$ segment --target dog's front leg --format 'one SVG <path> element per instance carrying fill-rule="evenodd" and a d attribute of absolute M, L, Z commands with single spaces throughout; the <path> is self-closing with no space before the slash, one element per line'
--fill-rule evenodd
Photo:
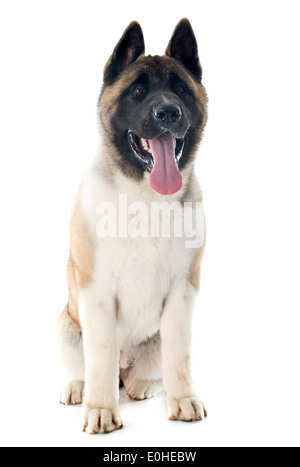
<path fill-rule="evenodd" d="M 187 421 L 202 420 L 207 414 L 203 404 L 196 394 L 194 387 L 192 373 L 192 324 L 193 306 L 196 293 L 195 289 L 185 281 L 181 283 L 177 283 L 173 289 L 166 304 L 163 314 L 161 324 L 163 375 L 164 387 L 167 394 L 169 420 L 180 420 Z"/>
<path fill-rule="evenodd" d="M 92 284 L 81 292 L 79 301 L 80 315 L 83 331 L 83 336 L 85 363 L 86 370 L 85 379 L 85 391 L 83 411 L 83 418 L 84 430 L 91 434 L 111 432 L 122 427 L 122 423 L 118 405 L 119 373 L 119 368 L 120 350 L 118 345 L 117 332 L 117 320 L 114 300 L 101 301 L 99 297 L 99 293 Z"/>

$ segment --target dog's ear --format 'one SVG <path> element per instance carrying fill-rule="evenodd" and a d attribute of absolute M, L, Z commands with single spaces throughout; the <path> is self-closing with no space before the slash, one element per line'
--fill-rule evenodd
<path fill-rule="evenodd" d="M 175 59 L 181 62 L 184 66 L 194 77 L 198 82 L 201 82 L 202 76 L 202 69 L 199 58 L 198 54 L 198 50 L 197 41 L 191 25 L 188 19 L 182 19 L 177 26 L 174 32 L 166 51 L 166 55 Z"/>
<path fill-rule="evenodd" d="M 112 84 L 123 70 L 137 59 L 141 55 L 145 53 L 145 47 L 143 33 L 140 25 L 136 22 L 132 22 L 125 31 L 122 37 L 116 47 L 104 70 L 104 84 Z"/>

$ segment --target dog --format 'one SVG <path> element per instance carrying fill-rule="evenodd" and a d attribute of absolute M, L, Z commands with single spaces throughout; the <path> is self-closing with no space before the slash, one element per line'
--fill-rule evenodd
<path fill-rule="evenodd" d="M 67 270 L 69 301 L 58 321 L 58 343 L 66 374 L 60 402 L 66 405 L 83 403 L 83 430 L 90 434 L 109 433 L 124 427 L 118 405 L 120 380 L 130 398 L 141 400 L 155 396 L 164 388 L 167 396 L 169 420 L 199 421 L 208 416 L 205 407 L 195 392 L 192 374 L 192 317 L 193 305 L 199 289 L 201 262 L 205 245 L 205 217 L 198 228 L 204 232 L 196 246 L 186 248 L 187 236 L 153 234 L 157 226 L 151 227 L 152 235 L 144 235 L 145 215 L 133 216 L 140 210 L 151 211 L 154 204 L 172 208 L 172 226 L 176 223 L 174 219 L 184 205 L 190 207 L 184 213 L 191 218 L 195 211 L 191 206 L 202 206 L 202 193 L 195 174 L 195 159 L 207 120 L 207 95 L 202 83 L 202 69 L 199 58 L 197 42 L 190 22 L 185 18 L 178 23 L 164 56 L 146 56 L 142 29 L 136 21 L 128 26 L 105 67 L 102 91 L 99 100 L 99 123 L 101 139 L 99 154 L 85 174 L 77 196 L 71 219 L 70 234 L 71 250 Z M 121 205 L 125 200 L 130 207 L 127 227 L 131 227 L 132 235 L 127 235 Z M 162 216 L 162 224 L 169 216 L 162 210 L 156 220 Z M 113 209 L 103 217 L 108 206 Z"/>

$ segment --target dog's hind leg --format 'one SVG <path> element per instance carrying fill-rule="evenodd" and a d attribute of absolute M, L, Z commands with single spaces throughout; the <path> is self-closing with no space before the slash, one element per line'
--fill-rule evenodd
<path fill-rule="evenodd" d="M 82 334 L 80 326 L 71 316 L 69 312 L 69 306 L 68 304 L 59 319 L 57 326 L 59 349 L 66 376 L 65 379 L 61 394 L 60 402 L 65 405 L 76 405 L 82 403 L 83 399 L 84 381 L 84 359 L 82 339 Z"/>
<path fill-rule="evenodd" d="M 128 353 L 124 353 L 121 362 L 121 372 L 120 377 L 124 385 L 126 391 L 129 397 L 135 400 L 141 400 L 150 398 L 155 396 L 162 391 L 161 354 L 161 341 L 159 332 L 155 336 L 138 346 L 131 349 Z"/>

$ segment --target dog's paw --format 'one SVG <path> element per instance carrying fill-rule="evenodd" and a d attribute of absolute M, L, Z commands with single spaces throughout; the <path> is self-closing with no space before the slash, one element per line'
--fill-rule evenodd
<path fill-rule="evenodd" d="M 99 433 L 103 434 L 110 433 L 116 430 L 123 428 L 121 417 L 120 413 L 118 408 L 113 409 L 93 408 L 86 406 L 84 407 L 83 426 L 83 431 L 93 435 Z"/>
<path fill-rule="evenodd" d="M 81 404 L 83 400 L 84 382 L 80 381 L 73 381 L 63 385 L 60 401 L 60 403 L 65 405 L 67 406 L 73 404 L 71 405 L 76 405 Z"/>
<path fill-rule="evenodd" d="M 162 381 L 158 380 L 155 381 L 138 379 L 134 379 L 131 381 L 125 381 L 124 384 L 127 394 L 130 398 L 138 401 L 154 397 L 160 393 L 162 389 Z"/>
<path fill-rule="evenodd" d="M 207 412 L 201 400 L 196 397 L 189 397 L 187 398 L 183 398 L 178 400 L 172 399 L 169 403 L 169 420 L 175 421 L 178 420 L 189 422 L 196 421 L 200 421 L 207 417 Z"/>

